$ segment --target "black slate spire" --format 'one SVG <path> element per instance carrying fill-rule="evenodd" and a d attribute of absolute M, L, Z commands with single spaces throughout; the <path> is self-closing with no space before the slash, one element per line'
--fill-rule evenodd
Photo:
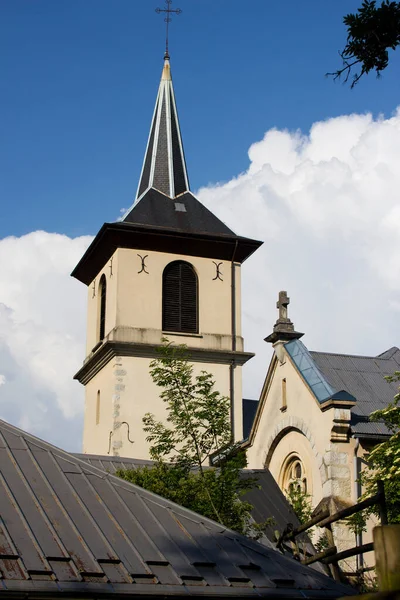
<path fill-rule="evenodd" d="M 172 198 L 190 190 L 189 185 L 185 160 L 180 131 L 173 87 L 170 70 L 169 57 L 166 53 L 164 60 L 164 66 L 158 93 L 147 147 L 137 193 L 136 200 L 140 199 L 147 190 L 153 188 Z"/>

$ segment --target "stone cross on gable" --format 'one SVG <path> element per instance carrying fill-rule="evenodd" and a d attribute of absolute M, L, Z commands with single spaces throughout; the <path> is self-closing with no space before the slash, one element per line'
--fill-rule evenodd
<path fill-rule="evenodd" d="M 279 298 L 276 306 L 279 310 L 279 316 L 278 321 L 288 321 L 288 306 L 290 302 L 290 298 L 287 296 L 287 292 L 285 291 L 280 291 L 279 294 Z"/>
<path fill-rule="evenodd" d="M 276 305 L 279 311 L 279 316 L 274 326 L 272 334 L 266 337 L 264 341 L 274 344 L 279 341 L 282 342 L 286 342 L 292 340 L 301 338 L 304 334 L 294 330 L 294 326 L 288 316 L 288 306 L 290 302 L 290 298 L 288 296 L 286 291 L 279 291 L 279 298 Z M 277 357 L 281 360 L 281 358 Z"/>

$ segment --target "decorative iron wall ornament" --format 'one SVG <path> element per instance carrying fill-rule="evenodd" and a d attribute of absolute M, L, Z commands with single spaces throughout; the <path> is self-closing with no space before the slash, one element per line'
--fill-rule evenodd
<path fill-rule="evenodd" d="M 95 278 L 93 282 L 92 293 L 92 297 L 93 299 L 96 295 L 96 280 Z"/>
<path fill-rule="evenodd" d="M 134 440 L 131 440 L 130 437 L 130 431 L 129 424 L 125 421 L 124 421 L 120 423 L 119 427 L 125 424 L 127 427 L 127 437 L 128 441 L 132 444 L 134 443 Z M 109 446 L 107 454 L 109 455 L 111 450 L 111 446 L 112 438 L 115 432 L 111 430 L 109 433 Z"/>
<path fill-rule="evenodd" d="M 112 269 L 113 261 L 113 257 L 111 257 L 110 260 L 109 269 L 110 267 L 110 279 L 113 275 L 113 271 Z"/>
<path fill-rule="evenodd" d="M 214 278 L 213 277 L 213 281 L 218 279 L 221 281 L 223 281 L 223 274 L 220 269 L 220 267 L 223 263 L 221 262 L 217 263 L 214 261 L 212 261 L 216 268 L 216 274 Z"/>
<path fill-rule="evenodd" d="M 139 272 L 138 270 L 138 274 L 142 273 L 143 272 L 147 274 L 149 274 L 148 270 L 147 272 L 145 261 L 148 256 L 149 255 L 145 255 L 143 256 L 139 254 L 136 255 L 141 259 L 141 268 Z"/>

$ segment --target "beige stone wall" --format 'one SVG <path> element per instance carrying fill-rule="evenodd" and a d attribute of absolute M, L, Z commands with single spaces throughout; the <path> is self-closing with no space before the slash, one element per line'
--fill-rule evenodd
<path fill-rule="evenodd" d="M 148 450 L 149 446 L 145 439 L 142 423 L 142 418 L 147 411 L 155 414 L 159 420 L 165 420 L 165 408 L 159 397 L 160 389 L 152 382 L 149 370 L 150 359 L 124 356 L 113 359 L 87 384 L 84 431 L 83 452 L 88 453 L 132 457 L 143 459 L 149 458 Z M 229 366 L 225 365 L 201 363 L 194 363 L 194 375 L 199 374 L 201 370 L 212 372 L 219 385 L 219 391 L 229 397 Z M 101 396 L 100 423 L 96 425 L 96 402 L 98 389 Z M 240 380 L 240 375 L 237 380 L 238 394 L 241 398 Z M 134 442 L 130 443 L 129 438 Z"/>
<path fill-rule="evenodd" d="M 216 278 L 216 267 L 213 260 L 199 257 L 119 248 L 88 288 L 87 355 L 86 361 L 93 357 L 93 349 L 99 344 L 99 281 L 104 272 L 107 282 L 105 340 L 138 344 L 160 345 L 163 336 L 177 344 L 186 344 L 188 348 L 231 352 L 233 348 L 231 307 L 232 266 L 230 262 L 215 260 L 219 265 L 222 281 Z M 148 445 L 145 441 L 141 421 L 143 414 L 148 411 L 153 412 L 160 420 L 166 415 L 159 397 L 159 392 L 149 376 L 149 358 L 131 357 L 113 357 L 86 385 L 86 398 L 83 452 L 91 453 L 116 454 L 148 459 Z M 199 334 L 185 334 L 162 331 L 162 274 L 166 265 L 175 260 L 183 260 L 192 264 L 198 276 L 199 294 Z M 195 362 L 194 367 L 196 374 L 203 370 L 213 373 L 218 391 L 230 398 L 230 365 L 211 362 Z M 242 439 L 242 369 L 238 364 L 234 370 L 234 435 L 237 440 Z M 235 264 L 236 294 L 236 351 L 243 351 L 243 340 L 241 336 L 241 297 L 240 264 Z M 101 398 L 101 422 L 96 425 L 95 404 L 99 389 Z M 140 256 L 146 256 L 145 263 L 147 273 L 141 270 L 142 262 Z M 133 444 L 129 443 L 125 421 L 128 423 Z"/>
<path fill-rule="evenodd" d="M 98 342 L 99 297 L 98 290 L 101 274 L 105 274 L 107 282 L 106 335 L 114 329 L 113 339 L 124 341 L 138 341 L 142 343 L 159 343 L 162 336 L 162 273 L 167 264 L 176 260 L 183 260 L 192 264 L 196 271 L 199 283 L 199 335 L 175 335 L 176 339 L 181 343 L 200 348 L 232 350 L 231 291 L 231 263 L 223 260 L 220 269 L 224 281 L 215 280 L 216 268 L 212 260 L 199 257 L 188 257 L 183 255 L 119 248 L 112 257 L 112 276 L 109 262 L 102 270 L 88 288 L 87 356 Z M 243 350 L 243 340 L 241 336 L 241 294 L 240 265 L 235 263 L 236 283 L 236 339 L 237 350 Z M 149 273 L 141 272 L 141 260 L 138 255 L 148 254 L 146 261 L 146 268 Z M 92 296 L 95 288 L 96 295 Z"/>
<path fill-rule="evenodd" d="M 99 293 L 100 280 L 103 274 L 105 275 L 107 287 L 106 309 L 105 330 L 106 337 L 112 329 L 116 326 L 117 320 L 117 284 L 118 260 L 119 256 L 118 251 L 113 254 L 112 260 L 105 265 L 93 282 L 88 286 L 87 295 L 88 300 L 87 309 L 87 325 L 86 348 L 86 356 L 88 356 L 99 341 L 100 294 Z"/>

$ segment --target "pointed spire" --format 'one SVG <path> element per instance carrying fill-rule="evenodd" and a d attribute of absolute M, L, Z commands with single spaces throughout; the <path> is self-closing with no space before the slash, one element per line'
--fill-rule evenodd
<path fill-rule="evenodd" d="M 175 98 L 170 69 L 170 65 L 168 51 L 164 57 L 164 64 L 147 146 L 136 198 L 137 201 L 149 188 L 154 188 L 172 198 L 190 190 L 177 113 Z"/>

